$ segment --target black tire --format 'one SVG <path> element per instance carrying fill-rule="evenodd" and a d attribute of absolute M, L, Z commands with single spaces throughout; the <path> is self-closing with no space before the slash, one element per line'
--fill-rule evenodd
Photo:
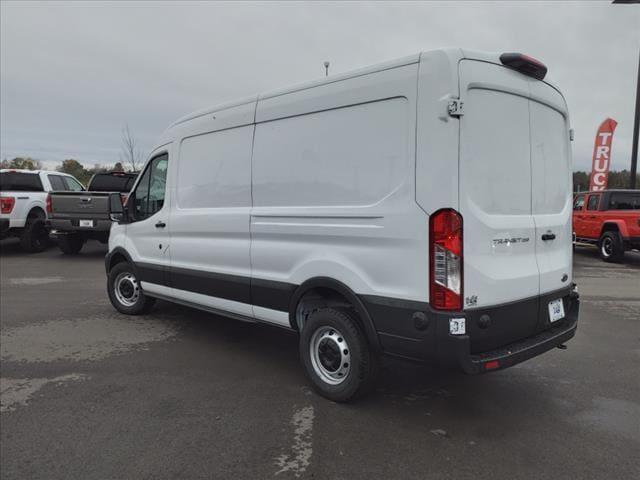
<path fill-rule="evenodd" d="M 46 227 L 45 220 L 39 217 L 33 217 L 28 219 L 20 238 L 21 247 L 25 252 L 32 253 L 38 253 L 43 251 L 47 248 L 49 241 L 49 233 Z"/>
<path fill-rule="evenodd" d="M 78 254 L 81 250 L 85 242 L 81 235 L 77 234 L 67 234 L 63 235 L 58 235 L 58 244 L 60 249 L 64 254 L 69 255 L 73 255 Z"/>
<path fill-rule="evenodd" d="M 108 275 L 107 287 L 109 299 L 116 310 L 124 314 L 131 315 L 138 315 L 148 312 L 152 307 L 155 302 L 155 298 L 147 297 L 144 293 L 136 278 L 135 269 L 128 263 L 124 262 L 116 265 L 111 269 Z M 116 293 L 116 288 L 121 289 Z M 131 302 L 125 302 L 128 298 Z"/>
<path fill-rule="evenodd" d="M 598 243 L 599 252 L 601 259 L 607 262 L 618 262 L 622 260 L 624 256 L 624 243 L 619 232 L 615 231 L 607 231 L 602 234 Z"/>
<path fill-rule="evenodd" d="M 327 307 L 319 309 L 310 314 L 299 338 L 300 355 L 306 374 L 319 394 L 335 402 L 347 402 L 367 393 L 375 384 L 379 368 L 379 360 L 370 347 L 365 336 L 357 322 L 355 312 L 349 309 Z M 324 351 L 322 351 L 322 341 L 326 341 Z M 317 351 L 316 356 L 311 351 Z"/>

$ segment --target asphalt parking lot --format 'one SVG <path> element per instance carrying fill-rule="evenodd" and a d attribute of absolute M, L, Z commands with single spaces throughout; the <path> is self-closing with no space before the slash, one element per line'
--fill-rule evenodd
<path fill-rule="evenodd" d="M 344 479 L 399 478 L 441 479 L 488 478 L 618 479 L 637 478 L 640 465 L 640 253 L 627 254 L 626 264 L 604 264 L 591 248 L 577 248 L 574 277 L 579 286 L 583 306 L 578 332 L 565 351 L 556 350 L 513 368 L 476 377 L 388 360 L 376 393 L 355 404 L 333 404 L 311 392 L 298 362 L 296 336 L 275 328 L 238 322 L 159 301 L 151 315 L 134 319 L 120 315 L 110 306 L 105 291 L 104 246 L 92 242 L 78 257 L 64 257 L 55 247 L 41 254 L 23 255 L 16 244 L 4 241 L 0 252 L 1 384 L 0 475 L 3 480 L 31 478 L 98 479 L 160 478 L 327 478 Z"/>

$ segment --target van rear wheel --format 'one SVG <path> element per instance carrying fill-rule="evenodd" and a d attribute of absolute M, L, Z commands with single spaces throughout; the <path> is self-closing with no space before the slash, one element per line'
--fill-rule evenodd
<path fill-rule="evenodd" d="M 137 278 L 136 273 L 131 264 L 122 262 L 118 264 L 111 269 L 108 275 L 107 287 L 109 299 L 116 310 L 124 314 L 133 315 L 137 315 L 145 313 L 149 311 L 155 302 L 155 299 L 146 296 L 143 291 Z"/>
<path fill-rule="evenodd" d="M 308 377 L 319 394 L 335 402 L 347 402 L 369 391 L 375 383 L 378 370 L 378 359 L 369 346 L 365 336 L 357 323 L 354 312 L 349 309 L 327 307 L 315 311 L 309 316 L 300 336 L 300 356 Z"/>

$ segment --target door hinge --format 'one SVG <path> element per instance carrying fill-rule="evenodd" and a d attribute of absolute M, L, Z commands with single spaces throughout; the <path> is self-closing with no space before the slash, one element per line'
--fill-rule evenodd
<path fill-rule="evenodd" d="M 463 102 L 459 99 L 450 99 L 449 103 L 448 104 L 448 112 L 450 116 L 455 117 L 459 117 L 463 115 L 464 113 L 463 108 L 464 102 Z"/>

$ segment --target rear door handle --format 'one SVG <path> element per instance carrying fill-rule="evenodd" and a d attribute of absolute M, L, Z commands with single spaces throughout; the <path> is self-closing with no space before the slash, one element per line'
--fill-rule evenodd
<path fill-rule="evenodd" d="M 552 233 L 545 233 L 547 234 L 543 234 L 541 238 L 544 241 L 554 240 L 556 237 L 556 235 Z"/>
<path fill-rule="evenodd" d="M 156 229 L 157 228 L 165 228 L 166 226 L 166 224 L 164 222 L 160 221 L 155 224 Z"/>

